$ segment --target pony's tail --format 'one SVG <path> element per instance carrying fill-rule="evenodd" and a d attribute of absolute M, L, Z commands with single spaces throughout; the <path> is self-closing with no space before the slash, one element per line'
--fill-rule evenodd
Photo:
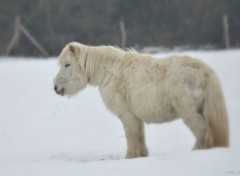
<path fill-rule="evenodd" d="M 206 128 L 205 139 L 207 147 L 228 147 L 229 145 L 229 135 L 228 118 L 227 111 L 224 100 L 223 94 L 221 88 L 220 83 L 215 73 L 210 73 L 208 77 L 208 81 L 207 82 L 205 98 L 204 102 L 203 113 L 205 120 Z"/>

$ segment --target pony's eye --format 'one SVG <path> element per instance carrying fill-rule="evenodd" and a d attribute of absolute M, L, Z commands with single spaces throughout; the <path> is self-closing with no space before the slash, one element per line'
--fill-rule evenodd
<path fill-rule="evenodd" d="M 65 64 L 65 68 L 69 67 L 71 65 L 69 64 Z"/>

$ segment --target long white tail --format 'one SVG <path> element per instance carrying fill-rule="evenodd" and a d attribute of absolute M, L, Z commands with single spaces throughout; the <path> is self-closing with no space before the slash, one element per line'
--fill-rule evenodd
<path fill-rule="evenodd" d="M 228 119 L 227 110 L 225 104 L 224 97 L 221 88 L 220 83 L 215 73 L 210 73 L 207 84 L 206 91 L 205 100 L 204 102 L 203 113 L 205 120 L 206 125 L 205 142 L 207 142 L 208 147 L 228 147 L 229 145 L 229 134 Z"/>

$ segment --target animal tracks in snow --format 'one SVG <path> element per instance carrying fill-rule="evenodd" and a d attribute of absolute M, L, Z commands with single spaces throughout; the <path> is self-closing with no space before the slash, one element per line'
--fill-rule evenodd
<path fill-rule="evenodd" d="M 65 161 L 76 162 L 83 163 L 87 162 L 102 161 L 115 160 L 119 160 L 124 159 L 124 156 L 117 154 L 104 154 L 100 154 L 101 152 L 82 153 L 66 152 L 62 152 L 57 154 L 56 154 L 49 157 L 51 160 Z"/>

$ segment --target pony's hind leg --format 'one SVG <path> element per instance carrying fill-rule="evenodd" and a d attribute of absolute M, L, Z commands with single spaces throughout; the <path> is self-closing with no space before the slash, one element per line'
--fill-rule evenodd
<path fill-rule="evenodd" d="M 123 124 L 127 141 L 127 151 L 126 158 L 131 158 L 148 156 L 148 151 L 145 142 L 144 127 L 144 123 L 135 117 L 128 114 L 127 116 L 121 117 L 121 120 Z"/>
<path fill-rule="evenodd" d="M 193 149 L 201 149 L 208 148 L 209 146 L 208 142 L 205 139 L 206 130 L 204 117 L 203 116 L 201 112 L 195 108 L 187 107 L 188 108 L 184 107 L 186 108 L 181 108 L 179 114 L 183 120 L 186 125 L 187 125 L 194 135 L 196 139 L 196 141 L 195 145 Z"/>

